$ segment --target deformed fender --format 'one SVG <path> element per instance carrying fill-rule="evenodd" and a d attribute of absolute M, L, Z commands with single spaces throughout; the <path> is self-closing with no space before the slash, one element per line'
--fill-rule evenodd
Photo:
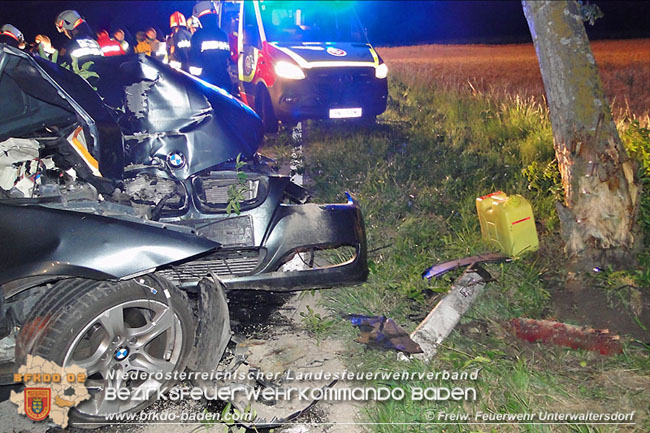
<path fill-rule="evenodd" d="M 216 369 L 231 338 L 231 333 L 228 307 L 224 287 L 214 274 L 210 279 L 204 278 L 198 282 L 198 297 L 195 311 L 197 326 L 193 348 L 188 363 L 188 368 L 193 371 L 200 372 L 208 372 Z"/>
<path fill-rule="evenodd" d="M 142 222 L 129 221 L 86 213 L 49 208 L 37 205 L 15 205 L 8 200 L 0 202 L 0 237 L 2 244 L 0 251 L 0 284 L 31 277 L 76 277 L 94 279 L 121 279 L 154 270 L 160 266 L 185 260 L 194 256 L 212 251 L 219 247 L 218 243 L 191 234 L 163 228 Z"/>

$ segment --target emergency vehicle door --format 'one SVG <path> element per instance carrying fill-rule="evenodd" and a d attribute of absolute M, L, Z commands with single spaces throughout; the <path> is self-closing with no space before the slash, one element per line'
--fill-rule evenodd
<path fill-rule="evenodd" d="M 255 88 L 254 79 L 257 67 L 259 52 L 262 47 L 258 17 L 259 15 L 259 6 L 257 2 L 253 2 L 243 1 L 241 5 L 238 42 L 238 67 L 239 89 L 241 98 L 245 103 L 251 107 L 255 107 Z"/>

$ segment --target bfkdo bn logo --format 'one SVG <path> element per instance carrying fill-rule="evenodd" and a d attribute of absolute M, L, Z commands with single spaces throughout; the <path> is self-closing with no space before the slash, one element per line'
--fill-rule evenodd
<path fill-rule="evenodd" d="M 51 406 L 51 388 L 24 388 L 24 404 L 25 414 L 31 419 L 35 421 L 42 421 L 49 415 Z"/>
<path fill-rule="evenodd" d="M 87 377 L 86 370 L 74 364 L 63 368 L 54 362 L 38 356 L 27 355 L 26 363 L 14 375 L 14 382 L 25 384 L 21 393 L 11 391 L 10 401 L 16 404 L 18 413 L 36 421 L 42 421 L 49 417 L 55 423 L 66 429 L 68 423 L 68 411 L 91 397 L 85 385 Z"/>

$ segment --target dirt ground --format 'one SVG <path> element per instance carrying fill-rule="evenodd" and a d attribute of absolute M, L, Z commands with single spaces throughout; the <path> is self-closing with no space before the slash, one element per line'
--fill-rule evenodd
<path fill-rule="evenodd" d="M 583 324 L 596 329 L 607 329 L 613 334 L 630 336 L 644 342 L 648 341 L 648 332 L 639 327 L 633 318 L 633 314 L 620 302 L 608 299 L 604 296 L 602 291 L 591 287 L 587 287 L 580 291 L 572 291 L 565 289 L 557 290 L 553 295 L 554 308 L 558 315 L 558 320 L 563 322 Z M 650 294 L 646 291 L 639 291 L 637 319 L 644 324 L 650 323 Z M 621 290 L 626 289 L 622 286 Z"/>

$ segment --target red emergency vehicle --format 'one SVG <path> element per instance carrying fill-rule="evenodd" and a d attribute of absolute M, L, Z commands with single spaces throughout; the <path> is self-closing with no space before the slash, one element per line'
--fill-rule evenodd
<path fill-rule="evenodd" d="M 291 124 L 305 119 L 373 118 L 385 111 L 387 99 L 387 67 L 369 42 L 350 1 L 281 1 L 247 0 L 243 1 L 221 1 L 218 9 L 220 26 L 229 36 L 234 67 L 231 75 L 239 91 L 241 99 L 261 116 L 267 131 L 275 131 L 279 121 Z"/>

